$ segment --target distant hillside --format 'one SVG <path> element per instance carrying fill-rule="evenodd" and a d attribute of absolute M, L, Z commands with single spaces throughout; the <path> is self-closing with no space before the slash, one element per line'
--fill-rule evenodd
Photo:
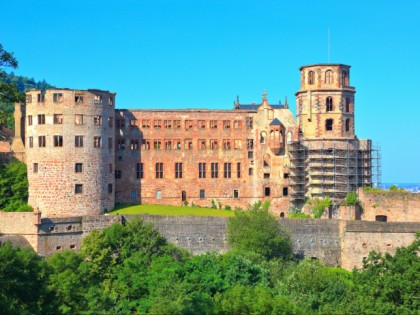
<path fill-rule="evenodd" d="M 44 79 L 41 81 L 37 81 L 33 78 L 29 78 L 24 76 L 17 76 L 12 72 L 9 74 L 6 73 L 4 77 L 0 77 L 0 82 L 11 83 L 16 84 L 18 91 L 24 92 L 29 89 L 39 89 L 45 91 L 46 89 L 54 87 L 48 83 Z M 14 131 L 14 120 L 13 116 L 14 108 L 14 104 L 7 102 L 0 102 L 0 112 L 4 112 L 6 116 L 6 127 Z"/>

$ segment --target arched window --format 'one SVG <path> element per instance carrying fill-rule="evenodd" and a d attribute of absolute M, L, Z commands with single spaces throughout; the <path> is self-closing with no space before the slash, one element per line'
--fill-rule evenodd
<path fill-rule="evenodd" d="M 263 131 L 262 133 L 261 131 L 260 138 L 260 142 L 261 144 L 265 144 L 266 143 L 266 139 L 267 135 L 265 131 Z"/>
<path fill-rule="evenodd" d="M 350 119 L 346 119 L 345 126 L 345 131 L 348 132 L 350 131 Z"/>
<path fill-rule="evenodd" d="M 325 84 L 332 84 L 332 72 L 331 70 L 327 70 L 325 73 Z"/>
<path fill-rule="evenodd" d="M 345 108 L 346 112 L 349 113 L 350 111 L 350 98 L 348 97 L 344 100 L 346 101 Z"/>
<path fill-rule="evenodd" d="M 332 97 L 327 97 L 326 100 L 326 110 L 327 112 L 332 111 L 333 111 L 333 101 Z"/>
<path fill-rule="evenodd" d="M 346 71 L 342 71 L 341 76 L 341 82 L 342 86 L 347 86 L 348 84 L 348 75 Z"/>
<path fill-rule="evenodd" d="M 315 82 L 315 73 L 312 71 L 311 70 L 308 74 L 308 83 L 309 85 L 313 85 Z"/>
<path fill-rule="evenodd" d="M 333 119 L 326 119 L 326 121 L 325 125 L 326 131 L 332 131 L 333 129 Z"/>

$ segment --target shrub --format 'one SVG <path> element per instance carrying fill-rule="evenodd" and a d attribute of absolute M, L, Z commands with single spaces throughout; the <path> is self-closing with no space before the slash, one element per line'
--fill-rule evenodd
<path fill-rule="evenodd" d="M 289 216 L 289 218 L 295 218 L 304 219 L 311 218 L 311 216 L 307 214 L 301 213 L 291 213 L 287 216 Z"/>
<path fill-rule="evenodd" d="M 324 214 L 325 208 L 329 208 L 332 204 L 331 200 L 330 200 L 329 196 L 327 196 L 323 199 L 319 198 L 315 198 L 308 200 L 307 204 L 312 205 L 312 211 L 314 218 L 319 218 Z"/>
<path fill-rule="evenodd" d="M 227 205 L 226 204 L 224 209 L 230 211 L 231 209 L 232 211 L 231 206 Z"/>
<path fill-rule="evenodd" d="M 183 202 L 184 206 L 188 206 L 188 201 L 186 200 Z"/>
<path fill-rule="evenodd" d="M 216 209 L 217 209 L 216 203 L 214 199 L 212 199 L 211 202 L 212 206 L 211 204 L 211 208 Z"/>
<path fill-rule="evenodd" d="M 357 197 L 356 192 L 348 192 L 346 198 L 345 197 L 345 202 L 346 206 L 351 206 L 356 205 L 358 204 L 358 200 Z"/>

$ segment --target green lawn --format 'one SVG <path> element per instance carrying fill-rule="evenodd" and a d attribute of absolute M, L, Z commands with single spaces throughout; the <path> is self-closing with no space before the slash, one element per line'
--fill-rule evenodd
<path fill-rule="evenodd" d="M 145 205 L 118 205 L 114 210 L 108 214 L 142 214 L 174 216 L 233 216 L 234 212 L 232 211 L 222 210 L 209 208 L 205 208 L 184 206 L 178 206 L 143 204 Z"/>

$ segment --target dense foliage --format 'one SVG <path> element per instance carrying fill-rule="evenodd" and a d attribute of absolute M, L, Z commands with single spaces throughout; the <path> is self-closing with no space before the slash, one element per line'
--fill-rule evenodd
<path fill-rule="evenodd" d="M 248 248 L 244 253 L 239 249 L 222 255 L 212 254 L 193 256 L 167 242 L 151 225 L 139 220 L 128 222 L 125 226 L 115 225 L 103 231 L 94 231 L 85 238 L 79 252 L 68 251 L 60 252 L 46 259 L 37 257 L 32 251 L 15 248 L 7 244 L 0 247 L 0 314 L 211 314 L 417 314 L 419 307 L 420 283 L 418 279 L 420 273 L 419 238 L 409 247 L 398 249 L 394 256 L 371 253 L 365 261 L 363 269 L 348 272 L 339 268 L 325 267 L 319 260 L 305 260 L 297 262 L 290 259 L 266 258 L 260 255 L 249 256 Z"/>
<path fill-rule="evenodd" d="M 27 169 L 26 164 L 14 159 L 6 165 L 0 165 L 0 210 L 8 212 L 13 211 L 32 211 L 32 208 L 26 204 L 28 197 L 28 190 Z"/>

